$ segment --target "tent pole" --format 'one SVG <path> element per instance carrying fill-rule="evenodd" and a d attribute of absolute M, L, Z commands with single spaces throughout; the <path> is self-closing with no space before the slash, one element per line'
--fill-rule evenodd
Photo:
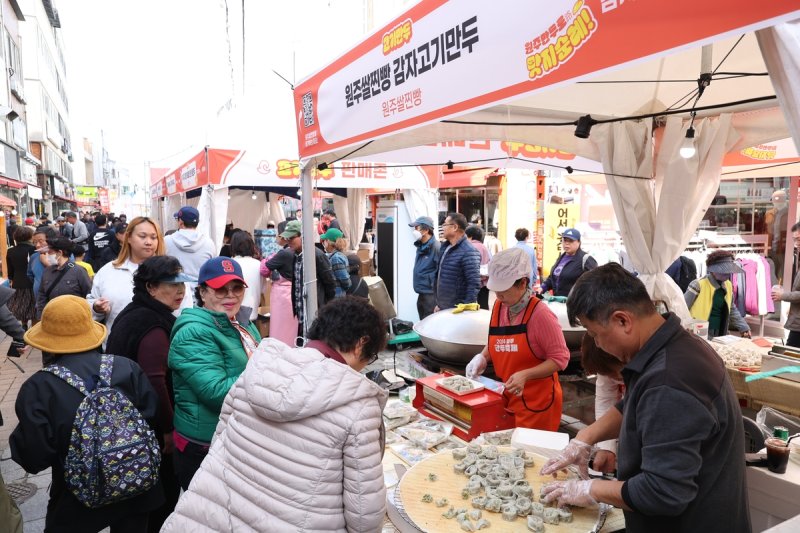
<path fill-rule="evenodd" d="M 310 326 L 317 314 L 317 278 L 313 232 L 318 230 L 314 227 L 313 220 L 314 206 L 311 174 L 313 165 L 307 161 L 301 164 L 301 182 L 302 196 L 301 201 L 303 216 L 302 220 L 303 262 L 303 280 L 306 298 L 305 305 L 305 315 L 303 336 L 305 337 Z"/>

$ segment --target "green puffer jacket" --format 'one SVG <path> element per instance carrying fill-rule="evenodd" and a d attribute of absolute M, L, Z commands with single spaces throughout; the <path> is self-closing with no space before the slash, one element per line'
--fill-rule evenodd
<path fill-rule="evenodd" d="M 214 433 L 225 396 L 244 370 L 248 360 L 238 332 L 230 322 L 224 313 L 211 311 L 203 308 L 184 309 L 172 328 L 168 365 L 171 370 L 175 402 L 174 411 L 174 427 L 177 432 L 192 440 L 209 443 Z M 248 321 L 249 309 L 241 308 L 237 318 L 258 343 L 260 336 L 254 324 Z"/>

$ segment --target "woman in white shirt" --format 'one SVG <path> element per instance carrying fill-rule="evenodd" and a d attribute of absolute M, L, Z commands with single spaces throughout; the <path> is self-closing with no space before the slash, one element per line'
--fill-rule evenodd
<path fill-rule="evenodd" d="M 94 276 L 91 293 L 86 297 L 93 310 L 94 319 L 105 324 L 110 333 L 116 316 L 133 300 L 133 276 L 138 269 L 138 265 L 150 257 L 165 254 L 163 235 L 156 221 L 146 217 L 136 217 L 128 224 L 120 252 L 116 259 L 102 267 Z"/>
<path fill-rule="evenodd" d="M 255 321 L 258 315 L 258 310 L 263 289 L 264 278 L 260 275 L 260 262 L 258 258 L 258 253 L 253 239 L 246 231 L 238 231 L 231 236 L 230 247 L 232 256 L 242 268 L 243 276 L 247 286 L 242 305 L 250 308 L 250 313 L 249 317 L 250 321 Z"/>

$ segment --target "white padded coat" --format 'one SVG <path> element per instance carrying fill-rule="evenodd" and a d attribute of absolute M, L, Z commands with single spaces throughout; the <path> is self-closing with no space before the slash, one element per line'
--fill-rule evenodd
<path fill-rule="evenodd" d="M 317 349 L 291 348 L 279 341 L 269 338 L 263 340 L 242 374 L 226 397 L 209 453 L 174 511 L 162 528 L 161 532 L 240 532 L 245 531 L 296 532 L 375 532 L 381 529 L 385 514 L 385 489 L 381 462 L 384 442 L 382 411 L 388 395 L 384 390 L 345 364 L 326 358 Z"/>

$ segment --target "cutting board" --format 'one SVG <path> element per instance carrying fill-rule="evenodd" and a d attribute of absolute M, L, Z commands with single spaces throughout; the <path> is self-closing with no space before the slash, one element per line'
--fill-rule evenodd
<path fill-rule="evenodd" d="M 420 530 L 430 533 L 449 533 L 462 530 L 456 520 L 444 518 L 442 514 L 452 505 L 457 509 L 461 507 L 472 510 L 471 502 L 472 496 L 466 500 L 462 499 L 461 490 L 467 485 L 468 477 L 457 473 L 453 470 L 453 465 L 459 461 L 453 458 L 450 450 L 445 450 L 418 463 L 406 472 L 399 484 L 400 497 L 405 511 L 408 516 Z M 587 509 L 576 507 L 573 510 L 573 522 L 556 525 L 545 524 L 546 533 L 585 533 L 593 528 L 598 515 L 597 509 Z M 527 517 L 518 517 L 512 522 L 504 521 L 501 514 L 482 510 L 482 517 L 491 521 L 491 527 L 482 531 L 489 533 L 529 533 L 527 526 Z M 541 476 L 537 473 L 547 459 L 537 454 L 533 454 L 535 461 L 535 466 L 525 469 L 526 478 L 533 488 L 533 500 L 537 502 L 541 485 L 554 479 L 550 476 Z M 624 527 L 623 512 L 615 508 L 608 516 L 605 527 L 601 531 L 612 531 Z M 433 503 L 422 502 L 422 496 L 428 492 L 435 499 L 446 497 L 450 503 L 444 507 L 438 507 Z M 433 472 L 437 477 L 437 481 L 430 481 L 427 476 Z M 510 451 L 510 448 L 499 447 L 500 451 Z M 566 479 L 566 475 L 560 472 L 559 479 Z"/>

